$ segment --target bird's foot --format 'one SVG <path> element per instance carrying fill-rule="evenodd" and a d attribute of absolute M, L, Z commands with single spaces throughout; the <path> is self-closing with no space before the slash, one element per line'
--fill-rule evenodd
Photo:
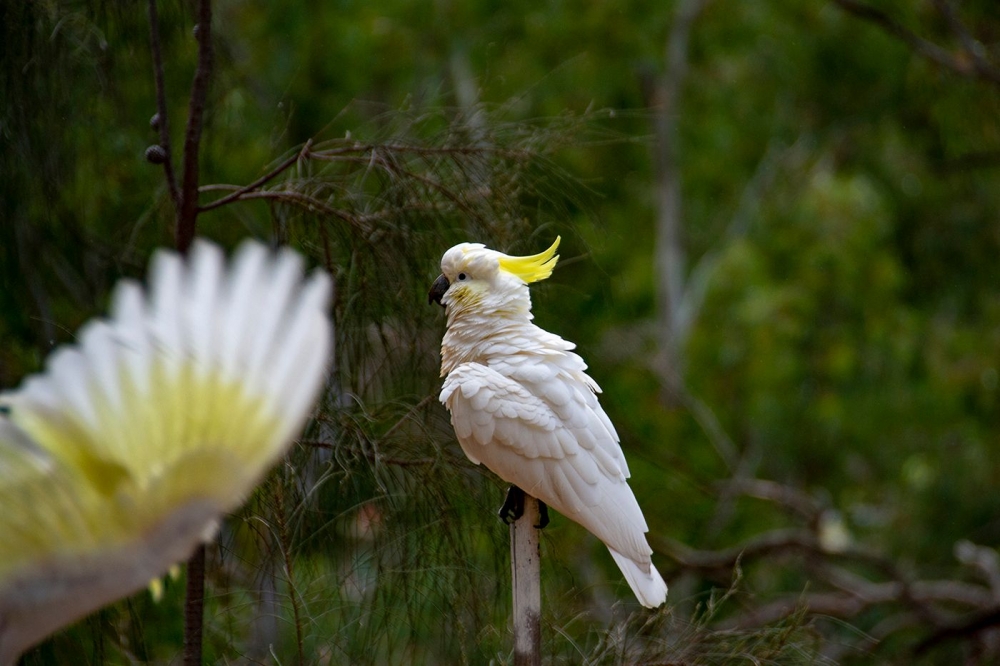
<path fill-rule="evenodd" d="M 513 521 L 520 519 L 524 515 L 525 499 L 525 492 L 516 485 L 511 485 L 508 490 L 505 500 L 498 513 L 501 520 L 508 525 Z M 539 511 L 539 523 L 533 526 L 538 529 L 544 529 L 550 522 L 547 505 L 538 499 Z"/>
<path fill-rule="evenodd" d="M 516 521 L 523 516 L 525 496 L 524 491 L 515 485 L 511 485 L 508 490 L 505 500 L 498 513 L 499 517 L 504 523 L 509 525 L 512 521 Z"/>
<path fill-rule="evenodd" d="M 539 523 L 535 525 L 535 529 L 544 529 L 550 522 L 547 504 L 541 500 L 537 500 L 539 507 Z"/>

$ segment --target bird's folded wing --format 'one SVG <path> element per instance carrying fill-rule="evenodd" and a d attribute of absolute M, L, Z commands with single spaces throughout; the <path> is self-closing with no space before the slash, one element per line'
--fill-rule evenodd
<path fill-rule="evenodd" d="M 560 389 L 554 385 L 542 397 L 528 390 L 524 384 L 480 363 L 467 363 L 457 367 L 446 378 L 440 399 L 449 407 L 458 439 L 468 457 L 476 463 L 482 463 L 503 479 L 518 486 L 588 529 L 610 546 L 632 558 L 648 561 L 650 550 L 644 536 L 647 526 L 622 469 L 620 449 L 598 415 L 574 387 Z"/>

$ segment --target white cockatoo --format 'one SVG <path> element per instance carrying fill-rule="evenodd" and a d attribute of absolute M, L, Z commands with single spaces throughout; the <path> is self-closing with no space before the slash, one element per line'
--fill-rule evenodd
<path fill-rule="evenodd" d="M 214 536 L 219 517 L 239 506 L 302 428 L 324 383 L 333 330 L 326 312 L 330 290 L 329 277 L 319 272 L 307 279 L 300 256 L 287 248 L 274 255 L 260 242 L 245 241 L 228 267 L 219 247 L 197 240 L 186 260 L 171 252 L 158 252 L 151 265 L 148 296 L 136 282 L 125 280 L 116 287 L 110 319 L 90 322 L 78 333 L 77 344 L 54 351 L 44 373 L 27 378 L 18 389 L 0 394 L 0 665 L 13 664 L 21 653 L 57 629 L 110 602 L 141 589 Z"/>
<path fill-rule="evenodd" d="M 557 260 L 558 237 L 547 251 L 528 257 L 509 256 L 476 243 L 462 243 L 446 251 L 441 262 L 442 275 L 434 282 L 428 298 L 446 307 L 447 329 L 443 339 L 441 375 L 445 378 L 440 398 L 449 410 L 459 443 L 472 462 L 481 463 L 515 487 L 501 511 L 502 519 L 519 518 L 518 488 L 585 527 L 605 543 L 639 601 L 648 608 L 664 604 L 668 587 L 652 563 L 645 518 L 627 482 L 629 471 L 614 427 L 598 402 L 599 386 L 585 372 L 587 365 L 573 350 L 575 345 L 533 324 L 528 284 L 550 277 Z"/>

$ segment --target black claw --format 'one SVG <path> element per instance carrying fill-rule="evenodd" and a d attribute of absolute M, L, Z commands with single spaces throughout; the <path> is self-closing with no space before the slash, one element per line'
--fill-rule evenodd
<path fill-rule="evenodd" d="M 508 490 L 505 500 L 498 513 L 499 517 L 504 523 L 509 525 L 511 521 L 516 521 L 524 514 L 525 492 L 515 485 L 511 485 Z"/>
<path fill-rule="evenodd" d="M 508 525 L 513 521 L 520 519 L 524 515 L 525 499 L 525 492 L 516 485 L 511 485 L 508 490 L 505 500 L 498 513 L 501 520 Z M 544 529 L 550 522 L 547 504 L 538 499 L 539 511 L 539 523 L 533 526 L 537 529 Z"/>
<path fill-rule="evenodd" d="M 538 499 L 539 511 L 539 523 L 534 527 L 537 529 L 544 529 L 550 522 L 547 504 Z"/>

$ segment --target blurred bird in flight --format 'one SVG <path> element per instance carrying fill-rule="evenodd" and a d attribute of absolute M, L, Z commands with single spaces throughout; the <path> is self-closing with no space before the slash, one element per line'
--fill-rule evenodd
<path fill-rule="evenodd" d="M 326 313 L 330 290 L 329 277 L 319 272 L 306 279 L 301 256 L 285 248 L 274 254 L 259 242 L 245 241 L 229 265 L 219 247 L 197 240 L 186 259 L 170 252 L 158 252 L 150 268 L 148 294 L 134 281 L 124 280 L 117 286 L 109 319 L 90 322 L 81 329 L 76 343 L 53 352 L 43 373 L 27 378 L 18 389 L 0 394 L 0 665 L 13 664 L 21 653 L 57 629 L 110 602 L 141 589 L 214 536 L 220 516 L 238 507 L 302 429 L 324 384 L 333 331 Z"/>

